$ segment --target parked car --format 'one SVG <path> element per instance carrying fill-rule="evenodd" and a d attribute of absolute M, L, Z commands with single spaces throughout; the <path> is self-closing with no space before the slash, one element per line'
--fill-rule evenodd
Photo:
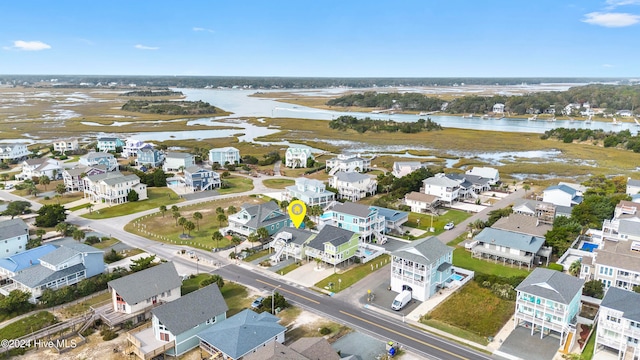
<path fill-rule="evenodd" d="M 455 225 L 454 224 L 453 222 L 451 222 L 447 223 L 444 227 L 444 230 L 449 230 L 453 229 Z"/>
<path fill-rule="evenodd" d="M 261 308 L 263 304 L 262 305 L 264 298 L 262 297 L 258 297 L 258 298 L 254 300 L 251 304 L 251 308 L 256 309 L 257 309 Z"/>

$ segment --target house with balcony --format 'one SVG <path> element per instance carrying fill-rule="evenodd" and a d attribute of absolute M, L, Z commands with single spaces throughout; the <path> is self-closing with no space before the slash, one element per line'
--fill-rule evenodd
<path fill-rule="evenodd" d="M 185 186 L 191 189 L 191 191 L 199 191 L 212 190 L 221 187 L 221 180 L 220 176 L 217 172 L 197 165 L 189 167 L 184 170 L 184 178 Z"/>
<path fill-rule="evenodd" d="M 11 256 L 17 254 L 26 250 L 27 242 L 29 238 L 29 229 L 26 223 L 20 218 L 12 218 L 14 219 L 0 220 L 0 256 L 5 257 Z"/>
<path fill-rule="evenodd" d="M 95 175 L 102 174 L 106 173 L 106 168 L 103 166 L 90 167 L 79 165 L 74 168 L 70 169 L 64 169 L 62 172 L 62 176 L 65 187 L 67 192 L 79 191 L 83 191 L 83 182 L 82 177 Z"/>
<path fill-rule="evenodd" d="M 20 252 L 14 255 L 0 258 L 0 287 L 11 283 L 11 279 L 19 272 L 29 267 L 39 264 L 41 257 L 57 249 L 57 246 L 50 244 L 46 244 L 41 246 Z"/>
<path fill-rule="evenodd" d="M 436 196 L 414 191 L 405 195 L 404 204 L 411 208 L 411 212 L 420 213 L 435 213 L 437 208 L 440 203 L 440 199 Z"/>
<path fill-rule="evenodd" d="M 62 171 L 63 169 L 60 162 L 54 159 L 43 157 L 45 158 L 35 158 L 24 160 L 22 163 L 22 170 L 20 174 L 16 175 L 16 179 L 21 180 L 30 179 L 35 177 L 38 178 L 46 175 L 52 181 L 57 179 L 62 176 Z"/>
<path fill-rule="evenodd" d="M 357 233 L 341 228 L 330 225 L 325 225 L 320 232 L 307 243 L 305 249 L 305 257 L 318 259 L 327 264 L 336 266 L 351 259 L 355 255 L 359 245 L 359 237 Z"/>
<path fill-rule="evenodd" d="M 434 236 L 431 236 L 408 243 L 397 250 L 391 253 L 391 290 L 399 293 L 404 290 L 410 290 L 412 293 L 412 298 L 421 301 L 425 301 L 432 297 L 440 289 L 444 288 L 447 282 L 454 274 L 454 269 L 452 265 L 453 248 L 443 244 L 441 240 Z"/>
<path fill-rule="evenodd" d="M 385 217 L 380 215 L 378 208 L 361 204 L 349 202 L 337 203 L 320 217 L 320 222 L 319 226 L 329 225 L 351 231 L 359 235 L 362 242 L 372 242 L 383 243 L 386 241 L 385 232 L 386 221 Z"/>
<path fill-rule="evenodd" d="M 328 185 L 338 190 L 338 198 L 356 202 L 357 201 L 368 196 L 373 195 L 377 192 L 377 180 L 373 177 L 355 172 L 345 172 L 341 171 L 330 176 Z"/>
<path fill-rule="evenodd" d="M 400 178 L 409 174 L 425 166 L 419 162 L 394 162 L 392 173 L 396 178 Z"/>
<path fill-rule="evenodd" d="M 514 214 L 521 214 L 534 217 L 538 219 L 541 223 L 550 224 L 552 225 L 556 215 L 556 206 L 550 203 L 546 203 L 541 201 L 521 198 L 522 199 L 516 199 L 512 208 Z"/>
<path fill-rule="evenodd" d="M 582 202 L 582 193 L 576 189 L 565 184 L 551 186 L 543 190 L 543 202 L 549 203 L 553 204 L 557 206 L 566 207 L 570 208 Z"/>
<path fill-rule="evenodd" d="M 640 294 L 634 292 L 612 287 L 606 293 L 600 305 L 598 314 L 597 327 L 594 349 L 594 359 L 599 358 L 595 354 L 600 351 L 614 355 L 616 359 L 636 359 L 640 357 L 640 310 L 637 308 L 640 303 Z"/>
<path fill-rule="evenodd" d="M 87 154 L 80 157 L 78 163 L 82 165 L 89 167 L 104 166 L 107 171 L 114 171 L 118 169 L 117 159 L 111 154 L 103 152 L 91 152 Z"/>
<path fill-rule="evenodd" d="M 104 322 L 112 327 L 130 320 L 135 324 L 142 322 L 150 318 L 151 310 L 159 305 L 179 299 L 181 295 L 182 278 L 177 273 L 175 266 L 172 262 L 166 262 L 108 282 L 108 289 L 111 295 L 111 302 L 108 306 L 110 310 L 100 314 Z"/>
<path fill-rule="evenodd" d="M 217 323 L 198 334 L 200 349 L 208 353 L 207 358 L 216 359 L 244 359 L 272 343 L 276 342 L 282 344 L 285 340 L 285 335 L 286 327 L 279 324 L 279 318 L 267 312 L 257 313 L 249 309 L 245 309 L 237 314 L 225 320 Z M 287 359 L 282 354 L 278 354 L 278 359 Z"/>
<path fill-rule="evenodd" d="M 259 228 L 264 227 L 268 232 L 270 236 L 284 228 L 290 226 L 290 218 L 273 200 L 265 203 L 256 205 L 250 204 L 246 204 L 242 205 L 240 211 L 235 214 L 228 215 L 228 227 L 224 229 L 224 232 L 234 232 L 246 236 L 256 232 Z"/>
<path fill-rule="evenodd" d="M 532 336 L 537 333 L 541 337 L 550 332 L 557 334 L 559 338 L 560 346 L 564 346 L 566 342 L 571 342 L 571 337 L 575 335 L 577 319 L 580 310 L 582 290 L 584 284 L 584 280 L 561 272 L 544 268 L 536 268 L 516 288 L 516 303 L 514 319 L 515 326 L 524 326 L 530 330 Z"/>
<path fill-rule="evenodd" d="M 274 235 L 273 239 L 270 243 L 270 248 L 273 249 L 273 254 L 270 258 L 273 263 L 278 263 L 283 257 L 286 259 L 292 258 L 299 261 L 304 259 L 306 245 L 316 234 L 306 229 L 300 229 L 293 227 L 288 227 L 281 230 Z"/>
<path fill-rule="evenodd" d="M 144 200 L 148 198 L 147 193 L 147 185 L 140 182 L 140 178 L 136 174 L 126 175 L 119 172 L 107 172 L 107 173 L 89 176 L 82 178 L 83 186 L 84 198 L 88 198 L 93 202 L 100 202 L 112 205 L 122 204 L 128 202 L 128 196 L 130 191 L 135 191 L 138 195 L 138 200 Z"/>
<path fill-rule="evenodd" d="M 138 151 L 145 149 L 152 149 L 153 145 L 134 138 L 129 138 L 125 140 L 122 152 L 122 157 L 126 158 L 133 157 L 137 156 Z"/>
<path fill-rule="evenodd" d="M 361 158 L 359 154 L 355 155 L 352 154 L 350 155 L 339 154 L 338 157 L 330 159 L 326 161 L 326 168 L 330 175 L 334 174 L 339 171 L 346 172 L 368 172 L 371 168 L 371 159 L 362 157 Z"/>
<path fill-rule="evenodd" d="M 121 139 L 113 137 L 103 137 L 98 139 L 97 144 L 97 148 L 99 152 L 104 152 L 106 153 L 111 152 L 115 152 L 119 148 L 123 148 L 125 144 Z"/>
<path fill-rule="evenodd" d="M 484 228 L 481 232 L 474 236 L 473 240 L 469 245 L 473 257 L 519 266 L 525 266 L 530 269 L 532 266 L 543 263 L 543 259 L 548 263 L 552 248 L 543 246 L 545 242 L 544 236 L 539 236 L 490 227 Z"/>
<path fill-rule="evenodd" d="M 150 327 L 134 329 L 127 334 L 127 342 L 133 346 L 133 352 L 140 359 L 147 360 L 163 354 L 174 357 L 178 357 L 195 348 L 200 344 L 199 334 L 219 323 L 225 322 L 228 307 L 219 289 L 216 284 L 211 284 L 151 310 L 152 318 Z"/>
<path fill-rule="evenodd" d="M 423 187 L 421 188 L 421 192 L 438 197 L 441 203 L 444 202 L 451 204 L 459 198 L 460 185 L 459 182 L 448 178 L 442 174 L 437 174 L 437 176 L 431 177 L 423 180 Z"/>
<path fill-rule="evenodd" d="M 27 158 L 30 153 L 28 149 L 26 144 L 20 143 L 4 143 L 0 145 L 0 161 L 7 163 L 13 163 Z"/>
<path fill-rule="evenodd" d="M 56 289 L 75 284 L 84 279 L 98 275 L 106 271 L 103 259 L 104 251 L 81 243 L 74 243 L 64 244 L 38 258 L 38 263 L 20 270 L 10 280 L 10 284 L 0 288 L 0 294 L 7 295 L 15 289 L 31 293 L 29 301 L 35 303 L 45 289 Z"/>
<path fill-rule="evenodd" d="M 297 178 L 295 181 L 295 185 L 287 186 L 283 194 L 284 199 L 291 201 L 291 199 L 296 198 L 304 202 L 308 206 L 318 205 L 324 208 L 335 200 L 335 193 L 326 190 L 326 185 L 321 181 L 313 179 L 301 178 Z"/>
<path fill-rule="evenodd" d="M 403 234 L 404 232 L 402 225 L 408 221 L 409 212 L 407 212 L 381 207 L 373 206 L 371 207 L 378 211 L 378 215 L 384 217 L 384 233 L 387 234 L 393 233 L 398 234 Z"/>
<path fill-rule="evenodd" d="M 176 172 L 181 171 L 187 168 L 195 165 L 195 159 L 194 155 L 188 153 L 178 152 L 166 152 L 164 163 L 162 168 L 164 172 Z"/>
<path fill-rule="evenodd" d="M 463 175 L 454 173 L 450 173 L 445 175 L 446 178 L 459 182 L 459 190 L 458 195 L 460 200 L 471 199 L 477 199 L 479 194 L 490 190 L 491 186 L 488 178 L 485 178 L 474 175 Z"/>
<path fill-rule="evenodd" d="M 314 158 L 310 148 L 306 147 L 298 146 L 291 146 L 286 150 L 285 155 L 285 166 L 289 168 L 306 168 L 309 159 L 313 160 Z"/>
<path fill-rule="evenodd" d="M 79 150 L 79 144 L 77 139 L 68 139 L 64 140 L 57 140 L 53 142 L 53 148 L 55 152 L 58 152 L 62 154 L 71 153 L 75 152 Z"/>
<path fill-rule="evenodd" d="M 497 169 L 489 167 L 472 167 L 471 169 L 466 171 L 464 175 L 471 175 L 476 176 L 482 178 L 488 179 L 490 185 L 496 185 L 500 180 L 499 172 Z"/>
<path fill-rule="evenodd" d="M 501 103 L 495 103 L 492 109 L 493 113 L 497 114 L 501 114 L 504 113 L 505 105 Z"/>
<path fill-rule="evenodd" d="M 240 153 L 238 149 L 233 147 L 224 147 L 222 148 L 214 148 L 209 150 L 209 160 L 211 164 L 217 163 L 223 166 L 227 163 L 232 164 L 239 164 L 241 159 L 240 157 Z"/>
<path fill-rule="evenodd" d="M 136 157 L 135 162 L 137 166 L 157 167 L 161 166 L 164 160 L 164 153 L 159 150 L 155 149 L 152 147 L 146 147 L 136 151 Z"/>

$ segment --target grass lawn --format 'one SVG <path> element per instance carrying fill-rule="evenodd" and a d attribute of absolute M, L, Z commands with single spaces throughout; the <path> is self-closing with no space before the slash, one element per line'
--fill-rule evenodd
<path fill-rule="evenodd" d="M 91 306 L 105 302 L 111 300 L 111 292 L 106 292 L 96 296 L 83 302 L 74 304 L 74 305 L 63 308 L 61 311 L 63 315 L 68 318 L 82 314 L 89 310 Z"/>
<path fill-rule="evenodd" d="M 595 343 L 596 335 L 596 329 L 593 329 L 591 336 L 585 346 L 582 352 L 580 359 L 583 360 L 590 360 L 593 358 L 594 352 Z"/>
<path fill-rule="evenodd" d="M 229 307 L 229 309 L 227 312 L 227 318 L 232 316 L 249 307 L 253 299 L 248 297 L 248 293 L 247 289 L 243 286 L 234 282 L 230 282 L 225 280 L 225 284 L 221 290 L 221 292 L 225 300 Z"/>
<path fill-rule="evenodd" d="M 351 286 L 373 272 L 387 264 L 390 260 L 390 255 L 383 255 L 367 263 L 354 266 L 344 272 L 333 274 L 315 284 L 316 287 L 323 289 L 329 285 L 329 283 L 333 283 L 335 285 L 330 290 L 337 293 Z M 383 265 L 376 268 L 376 265 L 382 264 Z M 373 271 L 372 270 L 372 264 L 373 266 Z"/>
<path fill-rule="evenodd" d="M 481 273 L 494 275 L 498 275 L 506 277 L 522 276 L 526 276 L 531 272 L 525 269 L 527 268 L 519 269 L 516 267 L 507 266 L 487 260 L 472 258 L 471 253 L 462 247 L 454 248 L 453 261 L 453 265 L 459 267 Z"/>
<path fill-rule="evenodd" d="M 120 241 L 115 238 L 112 237 L 107 240 L 104 240 L 90 246 L 96 247 L 94 248 L 104 249 L 116 244 L 120 242 Z"/>
<path fill-rule="evenodd" d="M 437 235 L 445 231 L 443 228 L 446 223 L 453 222 L 457 225 L 458 224 L 472 215 L 464 211 L 449 209 L 445 214 L 437 216 L 433 216 L 433 227 L 435 228 L 435 232 L 430 234 Z M 431 222 L 432 216 L 429 214 L 422 214 L 410 212 L 408 221 L 403 225 L 410 227 L 417 228 L 428 231 L 431 226 Z"/>
<path fill-rule="evenodd" d="M 221 180 L 228 183 L 230 187 L 223 189 L 221 188 L 216 190 L 218 193 L 223 194 L 237 193 L 242 192 L 249 191 L 253 189 L 253 183 L 252 179 L 236 175 L 232 175 Z"/>
<path fill-rule="evenodd" d="M 47 311 L 42 311 L 24 318 L 8 325 L 0 330 L 0 339 L 15 339 L 30 333 L 54 324 L 58 322 L 54 315 Z"/>
<path fill-rule="evenodd" d="M 44 205 L 61 204 L 65 204 L 80 200 L 84 197 L 82 192 L 73 192 L 71 193 L 66 193 L 63 195 L 55 194 L 58 196 L 53 196 L 46 200 L 43 198 L 39 198 L 38 202 Z M 87 198 L 87 202 L 89 201 Z"/>
<path fill-rule="evenodd" d="M 277 271 L 277 273 L 281 275 L 285 275 L 290 272 L 300 267 L 302 265 L 295 262 Z"/>
<path fill-rule="evenodd" d="M 486 289 L 481 287 L 476 283 L 472 281 L 467 284 L 461 289 L 452 295 L 434 309 L 428 314 L 429 320 L 436 320 L 467 331 L 484 338 L 491 336 L 495 336 L 502 327 L 509 319 L 513 313 L 515 306 L 513 301 L 503 300 L 492 293 L 490 289 Z M 469 339 L 478 342 L 478 338 Z"/>
<path fill-rule="evenodd" d="M 72 212 L 75 211 L 89 207 L 92 204 L 88 203 L 87 204 L 83 204 L 73 207 L 69 208 L 68 210 Z"/>
<path fill-rule="evenodd" d="M 178 196 L 170 189 L 164 187 L 162 188 L 148 188 L 148 199 L 140 201 L 122 204 L 96 210 L 89 214 L 82 215 L 83 217 L 91 219 L 102 219 L 114 217 L 131 214 L 155 208 L 157 208 L 162 205 L 168 206 L 169 205 L 184 201 L 184 199 L 178 198 Z"/>
<path fill-rule="evenodd" d="M 250 255 L 243 259 L 243 261 L 248 262 L 255 260 L 269 254 L 270 253 L 270 249 L 265 249 L 256 252 Z"/>
<path fill-rule="evenodd" d="M 181 291 L 181 295 L 183 296 L 196 290 L 200 288 L 200 282 L 201 282 L 212 275 L 206 274 L 200 274 L 186 279 L 182 282 Z"/>
<path fill-rule="evenodd" d="M 295 181 L 294 180 L 286 179 L 266 179 L 262 181 L 264 185 L 270 188 L 277 189 L 283 189 L 288 186 L 294 185 Z"/>

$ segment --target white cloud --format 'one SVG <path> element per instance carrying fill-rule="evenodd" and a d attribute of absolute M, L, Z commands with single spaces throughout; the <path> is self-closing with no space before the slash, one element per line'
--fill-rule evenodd
<path fill-rule="evenodd" d="M 602 67 L 607 68 L 612 68 L 615 66 L 611 64 L 602 64 Z"/>
<path fill-rule="evenodd" d="M 582 21 L 589 24 L 607 27 L 624 27 L 633 25 L 640 22 L 640 15 L 636 15 L 627 13 L 609 13 L 593 12 L 591 13 L 585 14 L 585 17 Z"/>
<path fill-rule="evenodd" d="M 155 47 L 147 46 L 140 44 L 138 44 L 134 46 L 136 49 L 145 50 L 158 50 L 159 48 L 160 47 Z"/>
<path fill-rule="evenodd" d="M 27 51 L 38 51 L 42 50 L 51 49 L 51 46 L 43 42 L 39 41 L 29 41 L 15 40 L 12 47 L 4 47 L 4 49 L 11 50 L 11 49 Z"/>
<path fill-rule="evenodd" d="M 609 9 L 613 9 L 620 6 L 635 5 L 640 5 L 640 0 L 607 0 L 606 3 L 606 8 Z"/>
<path fill-rule="evenodd" d="M 206 28 L 200 27 L 193 27 L 192 30 L 196 32 L 207 32 L 214 33 L 214 30 Z"/>

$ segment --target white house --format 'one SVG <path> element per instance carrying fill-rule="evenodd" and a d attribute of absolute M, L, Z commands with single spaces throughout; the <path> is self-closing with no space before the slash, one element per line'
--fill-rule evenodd
<path fill-rule="evenodd" d="M 22 219 L 18 218 L 8 220 L 0 221 L 0 257 L 7 257 L 25 251 L 29 235 L 28 227 Z"/>
<path fill-rule="evenodd" d="M 640 180 L 636 180 L 634 179 L 628 178 L 626 188 L 626 194 L 633 197 L 635 195 L 636 195 L 640 194 Z"/>
<path fill-rule="evenodd" d="M 328 159 L 326 163 L 327 170 L 329 170 L 330 174 L 334 174 L 339 171 L 348 172 L 365 172 L 371 169 L 371 158 L 364 158 L 359 155 L 345 155 L 341 154 L 336 158 Z"/>
<path fill-rule="evenodd" d="M 83 190 L 83 183 L 82 179 L 83 175 L 86 176 L 90 176 L 99 174 L 103 174 L 106 172 L 106 168 L 103 166 L 89 167 L 80 165 L 80 166 L 70 169 L 64 169 L 62 172 L 62 176 L 63 180 L 66 190 L 70 192 Z"/>
<path fill-rule="evenodd" d="M 410 290 L 412 293 L 412 298 L 422 301 L 426 301 L 440 289 L 445 287 L 446 283 L 454 273 L 452 264 L 453 248 L 446 245 L 436 237 L 428 237 L 408 243 L 397 250 L 391 253 L 391 290 L 398 293 L 404 290 Z"/>
<path fill-rule="evenodd" d="M 564 184 L 560 185 L 551 186 L 543 190 L 543 202 L 551 203 L 557 206 L 571 207 L 578 204 L 582 202 L 582 193 L 571 187 Z"/>
<path fill-rule="evenodd" d="M 138 200 L 144 200 L 148 198 L 147 193 L 147 185 L 140 182 L 140 178 L 136 174 L 124 175 L 119 172 L 107 172 L 107 173 L 83 177 L 83 189 L 85 198 L 89 197 L 91 201 L 107 203 L 111 205 L 120 204 L 128 202 L 128 196 L 130 191 L 135 191 L 138 195 Z"/>
<path fill-rule="evenodd" d="M 57 140 L 53 142 L 53 145 L 54 151 L 64 154 L 68 152 L 74 152 L 79 150 L 79 144 L 77 139 L 68 139 L 66 140 Z"/>
<path fill-rule="evenodd" d="M 118 168 L 118 164 L 116 158 L 111 154 L 103 152 L 92 152 L 87 154 L 80 157 L 78 162 L 82 165 L 90 167 L 94 167 L 100 165 L 104 165 L 107 171 L 114 171 Z"/>
<path fill-rule="evenodd" d="M 422 163 L 418 162 L 394 162 L 392 173 L 395 177 L 399 178 L 407 175 L 423 167 L 424 167 Z"/>
<path fill-rule="evenodd" d="M 505 105 L 501 103 L 497 103 L 493 105 L 492 111 L 495 113 L 501 114 L 504 113 Z"/>
<path fill-rule="evenodd" d="M 223 166 L 227 163 L 234 164 L 238 164 L 240 161 L 240 153 L 238 149 L 233 147 L 225 147 L 221 148 L 214 148 L 209 150 L 209 160 L 211 164 L 217 163 Z"/>
<path fill-rule="evenodd" d="M 163 171 L 168 172 L 176 172 L 187 168 L 195 165 L 195 159 L 194 155 L 188 153 L 176 152 L 167 152 L 165 156 L 165 160 L 163 166 Z"/>
<path fill-rule="evenodd" d="M 137 156 L 138 151 L 147 148 L 153 148 L 152 145 L 136 139 L 132 138 L 128 138 L 125 142 L 122 152 L 122 157 L 126 158 L 133 157 Z"/>
<path fill-rule="evenodd" d="M 638 311 L 638 304 L 640 304 L 640 294 L 616 288 L 611 288 L 606 293 L 600 305 L 598 315 L 597 328 L 594 349 L 594 359 L 600 358 L 595 354 L 601 351 L 615 355 L 615 359 L 636 359 L 640 357 L 640 311 Z"/>
<path fill-rule="evenodd" d="M 459 196 L 460 186 L 459 182 L 448 178 L 442 174 L 438 174 L 437 176 L 428 178 L 423 181 L 423 187 L 420 191 L 426 194 L 436 196 L 443 202 L 451 203 L 457 200 Z"/>
<path fill-rule="evenodd" d="M 50 180 L 55 180 L 62 176 L 62 168 L 61 163 L 57 160 L 49 158 L 34 158 L 25 160 L 22 163 L 22 172 L 16 176 L 16 179 L 22 180 L 29 179 L 36 177 L 46 176 L 50 178 Z"/>
<path fill-rule="evenodd" d="M 439 204 L 439 197 L 436 196 L 414 191 L 405 195 L 404 204 L 411 207 L 411 212 L 420 213 L 434 213 L 436 209 Z"/>
<path fill-rule="evenodd" d="M 377 180 L 370 176 L 354 172 L 344 172 L 340 171 L 329 177 L 329 185 L 338 190 L 338 197 L 342 199 L 346 199 L 354 202 L 368 196 L 373 195 L 377 192 Z"/>
<path fill-rule="evenodd" d="M 500 179 L 499 172 L 497 169 L 488 167 L 474 167 L 464 173 L 467 175 L 473 175 L 489 179 L 489 183 L 494 186 Z"/>
<path fill-rule="evenodd" d="M 0 145 L 0 161 L 8 162 L 12 162 L 27 158 L 30 152 L 29 151 L 26 144 L 18 143 L 4 143 Z"/>
<path fill-rule="evenodd" d="M 285 153 L 285 166 L 291 168 L 302 168 L 307 167 L 307 163 L 308 159 L 314 159 L 310 148 L 297 146 L 295 147 L 292 146 L 287 149 Z"/>
<path fill-rule="evenodd" d="M 319 205 L 323 208 L 335 200 L 335 193 L 326 190 L 325 184 L 319 180 L 303 178 L 297 178 L 295 181 L 295 185 L 287 186 L 283 194 L 286 200 L 290 200 L 296 198 L 302 201 L 309 206 Z"/>

